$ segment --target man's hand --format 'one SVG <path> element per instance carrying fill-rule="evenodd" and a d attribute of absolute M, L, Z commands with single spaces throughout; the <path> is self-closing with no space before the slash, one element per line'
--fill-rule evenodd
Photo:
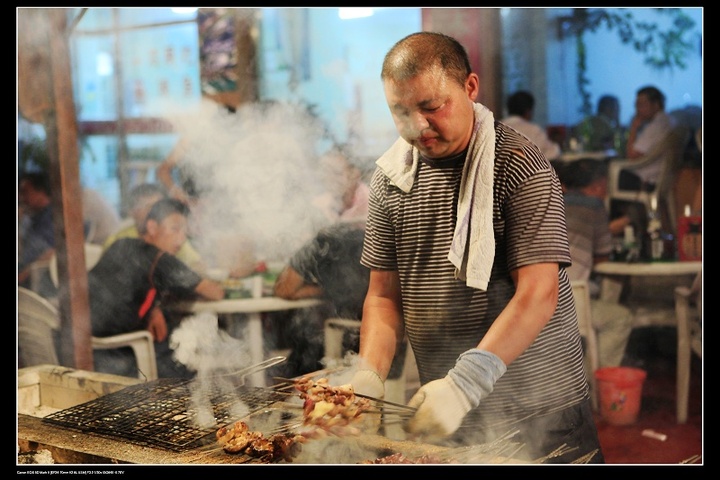
<path fill-rule="evenodd" d="M 405 426 L 405 430 L 409 433 L 433 437 L 446 437 L 457 430 L 466 414 L 471 410 L 472 406 L 467 397 L 455 383 L 452 379 L 447 376 L 441 379 L 433 381 L 421 387 L 411 399 L 408 405 L 418 410 Z"/>
<path fill-rule="evenodd" d="M 357 371 L 350 382 L 353 387 L 355 393 L 358 393 L 376 398 L 383 398 L 385 393 L 384 388 L 384 384 L 381 378 L 375 371 L 367 369 Z"/>
<path fill-rule="evenodd" d="M 449 371 L 447 376 L 424 385 L 411 399 L 408 405 L 418 410 L 405 426 L 405 430 L 409 433 L 432 437 L 446 437 L 455 432 L 468 412 L 479 405 L 480 401 L 492 392 L 495 382 L 507 371 L 503 361 L 491 352 L 475 349 L 471 349 L 459 356 L 455 366 Z"/>
<path fill-rule="evenodd" d="M 156 306 L 151 309 L 148 315 L 148 323 L 146 328 L 152 335 L 156 343 L 157 342 L 162 342 L 167 338 L 168 330 L 166 320 L 160 307 Z"/>
<path fill-rule="evenodd" d="M 375 371 L 367 369 L 357 371 L 350 382 L 353 387 L 354 392 L 380 399 L 384 398 L 384 384 L 381 378 Z M 362 413 L 362 418 L 358 426 L 364 433 L 377 434 L 381 424 L 381 414 L 377 413 Z"/>

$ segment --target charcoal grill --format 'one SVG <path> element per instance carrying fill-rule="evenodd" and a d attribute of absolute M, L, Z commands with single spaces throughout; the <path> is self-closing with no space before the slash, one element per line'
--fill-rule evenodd
<path fill-rule="evenodd" d="M 138 445 L 158 447 L 176 452 L 181 452 L 199 447 L 215 441 L 216 430 L 241 418 L 236 412 L 254 413 L 287 398 L 287 394 L 270 388 L 244 386 L 244 374 L 240 383 L 229 388 L 227 383 L 207 382 L 203 387 L 203 406 L 211 409 L 216 424 L 204 427 L 209 422 L 201 422 L 201 412 L 193 401 L 192 390 L 195 386 L 194 380 L 165 378 L 131 386 L 88 402 L 53 413 L 43 418 L 43 422 L 86 433 L 122 439 Z"/>
<path fill-rule="evenodd" d="M 77 371 L 55 366 L 46 366 L 39 377 L 33 367 L 19 370 L 18 375 L 23 384 L 18 413 L 18 454 L 49 450 L 57 464 L 216 464 L 267 463 L 263 459 L 241 454 L 229 454 L 217 445 L 215 435 L 216 429 L 236 421 L 236 416 L 240 414 L 250 427 L 265 434 L 275 433 L 302 420 L 302 400 L 295 394 L 290 392 L 287 384 L 273 385 L 270 389 L 248 388 L 238 384 L 237 372 L 213 379 L 218 386 L 213 393 L 206 389 L 201 413 L 193 407 L 198 392 L 191 381 L 176 379 L 164 379 L 138 384 L 132 379 L 127 383 L 114 381 L 105 374 Z M 349 438 L 329 436 L 304 443 L 302 451 L 291 463 L 300 464 L 344 463 L 353 464 L 397 453 L 413 458 L 429 455 L 450 455 L 445 447 L 414 441 L 393 439 L 378 435 L 366 434 Z M 495 451 L 499 458 L 487 459 L 488 463 L 528 463 L 499 454 L 508 452 Z M 486 458 L 467 458 L 463 450 L 462 461 L 482 463 Z M 197 416 L 205 416 L 207 428 L 197 427 Z M 248 414 L 241 414 L 236 406 L 242 402 Z M 233 388 L 219 388 L 223 384 L 231 383 Z M 209 411 L 215 416 L 211 423 Z M 318 375 L 331 373 L 323 370 Z"/>

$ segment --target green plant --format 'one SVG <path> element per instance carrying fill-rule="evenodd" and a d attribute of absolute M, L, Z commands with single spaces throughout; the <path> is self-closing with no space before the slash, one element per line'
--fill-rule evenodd
<path fill-rule="evenodd" d="M 28 140 L 22 141 L 18 143 L 18 172 L 24 172 L 35 171 L 50 172 L 50 159 L 47 144 L 44 138 L 38 137 L 33 137 Z M 91 162 L 96 162 L 97 158 L 88 141 L 88 136 L 80 136 L 78 140 L 81 156 L 83 152 L 87 152 Z"/>
<path fill-rule="evenodd" d="M 627 9 L 603 9 L 573 8 L 572 15 L 560 18 L 561 35 L 574 36 L 576 40 L 577 56 L 577 84 L 582 100 L 580 110 L 585 116 L 593 113 L 588 88 L 590 82 L 587 76 L 587 51 L 584 37 L 586 33 L 596 31 L 602 27 L 617 32 L 622 43 L 630 46 L 644 56 L 644 63 L 658 70 L 678 68 L 685 69 L 687 65 L 684 60 L 685 56 L 693 52 L 696 47 L 693 32 L 696 23 L 679 8 L 654 8 L 658 13 L 672 17 L 672 26 L 666 30 L 661 29 L 657 23 L 636 20 L 632 12 Z"/>

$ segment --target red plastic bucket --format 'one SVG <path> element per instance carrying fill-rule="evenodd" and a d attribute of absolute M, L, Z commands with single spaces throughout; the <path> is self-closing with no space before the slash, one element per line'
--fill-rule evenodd
<path fill-rule="evenodd" d="M 600 412 L 604 420 L 613 425 L 627 425 L 635 423 L 640 409 L 643 383 L 647 375 L 646 371 L 637 368 L 623 367 L 605 367 L 595 371 L 600 400 Z"/>

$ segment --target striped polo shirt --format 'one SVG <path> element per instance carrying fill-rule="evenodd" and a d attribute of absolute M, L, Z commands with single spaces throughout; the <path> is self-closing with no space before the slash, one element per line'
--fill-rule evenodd
<path fill-rule="evenodd" d="M 496 121 L 493 216 L 496 250 L 489 287 L 486 292 L 468 287 L 454 276 L 454 267 L 447 258 L 454 231 L 460 183 L 465 157 L 437 161 L 421 159 L 411 192 L 403 193 L 378 169 L 373 173 L 366 235 L 361 262 L 372 269 L 397 270 L 400 277 L 405 328 L 416 358 L 421 384 L 444 377 L 461 353 L 476 346 L 515 292 L 509 271 L 526 265 L 551 262 L 560 263 L 559 276 L 560 293 L 556 312 L 531 346 L 511 364 L 492 392 L 465 420 L 464 425 L 476 429 L 483 426 L 511 424 L 514 420 L 558 411 L 588 398 L 588 388 L 583 367 L 583 354 L 570 284 L 564 269 L 571 261 L 568 244 L 561 186 L 554 170 L 536 146 L 511 128 Z"/>

